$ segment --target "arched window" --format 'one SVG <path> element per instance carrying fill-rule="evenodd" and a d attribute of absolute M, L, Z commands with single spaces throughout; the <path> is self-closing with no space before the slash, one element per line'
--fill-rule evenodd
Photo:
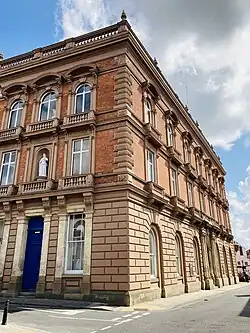
<path fill-rule="evenodd" d="M 23 107 L 23 102 L 19 100 L 12 104 L 10 112 L 9 122 L 8 127 L 9 129 L 19 127 L 21 122 L 22 113 Z"/>
<path fill-rule="evenodd" d="M 175 240 L 176 249 L 175 247 L 176 260 L 176 264 L 177 272 L 178 276 L 182 276 L 183 274 L 183 264 L 182 259 L 183 261 L 182 254 L 182 244 L 181 239 L 179 234 L 177 234 Z"/>
<path fill-rule="evenodd" d="M 77 114 L 82 113 L 86 113 L 90 111 L 91 103 L 91 88 L 88 84 L 84 84 L 84 85 L 79 86 L 76 91 L 75 102 L 75 108 L 74 113 Z"/>
<path fill-rule="evenodd" d="M 152 108 L 151 103 L 147 98 L 145 105 L 145 123 L 151 123 L 152 125 Z"/>
<path fill-rule="evenodd" d="M 200 280 L 200 254 L 198 241 L 195 237 L 193 241 L 194 256 L 194 260 L 195 266 L 196 275 Z"/>
<path fill-rule="evenodd" d="M 39 121 L 44 121 L 48 120 L 53 119 L 56 117 L 56 104 L 57 100 L 55 92 L 50 92 L 43 96 L 42 100 L 41 98 L 40 112 L 39 117 Z"/>
<path fill-rule="evenodd" d="M 84 247 L 85 229 L 84 214 L 73 214 L 69 216 L 67 236 L 66 259 L 66 272 L 83 272 L 83 267 Z"/>
<path fill-rule="evenodd" d="M 168 124 L 167 129 L 167 142 L 168 146 L 173 146 L 174 144 L 174 140 L 173 129 L 171 124 Z"/>
<path fill-rule="evenodd" d="M 150 270 L 151 278 L 156 278 L 158 277 L 158 273 L 157 256 L 157 241 L 155 231 L 152 229 L 151 228 L 149 235 L 149 239 L 150 257 Z"/>

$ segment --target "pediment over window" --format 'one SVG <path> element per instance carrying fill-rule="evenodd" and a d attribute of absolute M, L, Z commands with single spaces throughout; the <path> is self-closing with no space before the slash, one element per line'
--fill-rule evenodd
<path fill-rule="evenodd" d="M 23 93 L 27 88 L 28 87 L 23 84 L 19 83 L 15 83 L 15 84 L 10 85 L 2 89 L 3 94 L 9 94 L 7 95 L 18 94 Z"/>
<path fill-rule="evenodd" d="M 80 65 L 76 67 L 70 69 L 64 76 L 67 77 L 75 77 L 73 78 L 81 77 L 88 74 L 97 74 L 98 72 L 98 68 L 94 65 L 88 64 L 90 65 Z"/>
<path fill-rule="evenodd" d="M 146 81 L 143 82 L 142 85 L 144 93 L 145 93 L 149 96 L 155 101 L 153 102 L 157 102 L 160 98 L 160 95 L 156 87 L 150 82 L 146 80 Z"/>
<path fill-rule="evenodd" d="M 40 86 L 44 86 L 51 83 L 55 83 L 60 81 L 62 77 L 56 74 L 52 73 L 51 74 L 47 74 L 39 77 L 39 78 L 32 82 L 32 85 Z"/>

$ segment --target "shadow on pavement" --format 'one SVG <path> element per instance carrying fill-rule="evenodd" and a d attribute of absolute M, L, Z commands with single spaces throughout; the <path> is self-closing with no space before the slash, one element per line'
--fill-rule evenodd
<path fill-rule="evenodd" d="M 244 317 L 248 317 L 249 319 L 250 315 L 250 295 L 234 295 L 239 298 L 244 298 L 248 297 L 249 298 L 246 304 L 243 309 L 240 313 L 239 316 Z"/>
<path fill-rule="evenodd" d="M 33 311 L 36 309 L 53 310 L 51 309 L 68 310 L 87 310 L 106 311 L 110 312 L 111 311 L 115 311 L 119 309 L 119 307 L 111 306 L 106 305 L 108 304 L 82 301 L 76 301 L 48 299 L 38 299 L 36 298 L 32 299 L 26 298 L 28 299 L 20 298 L 9 298 L 9 313 L 15 313 L 23 311 Z M 0 311 L 4 309 L 6 298 L 0 298 Z"/>

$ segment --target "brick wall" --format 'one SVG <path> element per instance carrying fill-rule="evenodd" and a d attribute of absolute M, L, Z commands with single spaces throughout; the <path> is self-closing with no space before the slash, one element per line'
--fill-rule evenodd
<path fill-rule="evenodd" d="M 115 166 L 114 165 L 114 158 L 115 156 L 114 147 L 117 141 L 115 138 L 116 129 L 109 129 L 111 130 L 106 130 L 98 132 L 96 132 L 96 146 L 95 153 L 96 151 L 95 162 L 95 169 L 96 173 L 107 173 L 112 172 Z"/>

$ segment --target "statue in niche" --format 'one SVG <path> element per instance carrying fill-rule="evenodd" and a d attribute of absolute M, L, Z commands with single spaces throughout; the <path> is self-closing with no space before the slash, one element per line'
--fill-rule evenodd
<path fill-rule="evenodd" d="M 48 159 L 45 153 L 43 153 L 43 155 L 39 162 L 39 170 L 38 177 L 41 178 L 47 178 L 48 176 Z"/>

